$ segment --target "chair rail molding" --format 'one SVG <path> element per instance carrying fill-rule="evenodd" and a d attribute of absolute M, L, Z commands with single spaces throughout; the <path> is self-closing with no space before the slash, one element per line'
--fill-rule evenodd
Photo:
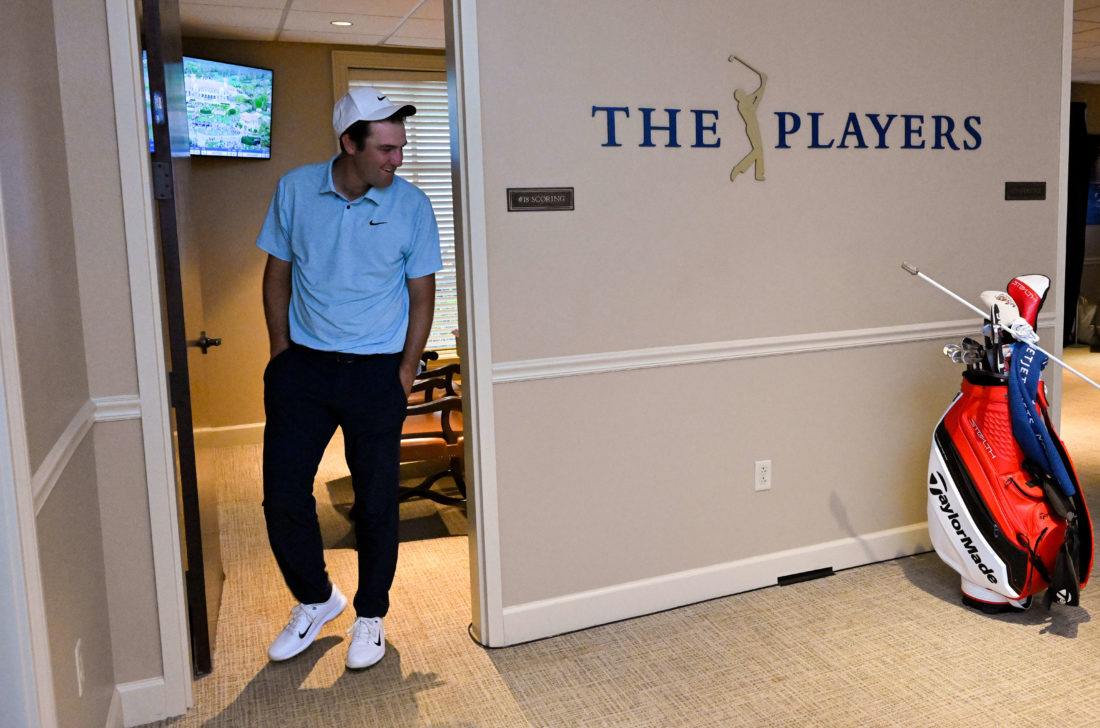
<path fill-rule="evenodd" d="M 92 399 L 94 406 L 94 418 L 96 422 L 105 422 L 141 419 L 141 400 L 138 394 L 127 394 L 112 396 L 96 397 Z"/>
<path fill-rule="evenodd" d="M 974 334 L 974 320 L 968 319 L 865 329 L 845 330 L 807 334 L 659 347 L 495 363 L 493 369 L 493 383 L 505 383 L 660 367 L 869 347 L 886 346 L 923 341 L 946 339 Z M 1048 328 L 1055 324 L 1055 314 L 1042 314 L 1039 319 L 1039 329 Z"/>
<path fill-rule="evenodd" d="M 95 422 L 95 404 L 89 399 L 79 408 L 32 477 L 32 491 L 34 495 L 35 512 L 36 516 L 40 513 L 52 491 L 76 450 L 83 442 Z"/>

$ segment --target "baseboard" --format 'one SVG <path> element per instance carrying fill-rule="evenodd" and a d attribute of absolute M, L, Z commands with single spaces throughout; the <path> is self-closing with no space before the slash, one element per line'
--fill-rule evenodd
<path fill-rule="evenodd" d="M 172 717 L 166 714 L 166 686 L 163 676 L 116 685 L 116 693 L 119 697 L 123 726 L 138 726 Z"/>
<path fill-rule="evenodd" d="M 931 547 L 926 522 L 894 529 L 687 571 L 539 601 L 503 607 L 503 645 L 513 645 L 760 588 L 776 585 L 778 577 L 829 567 L 842 569 L 929 551 Z"/>
<path fill-rule="evenodd" d="M 194 428 L 195 447 L 225 447 L 262 444 L 263 440 L 264 422 L 224 427 Z"/>
<path fill-rule="evenodd" d="M 121 697 L 117 687 L 113 692 L 108 714 L 105 724 L 105 728 L 124 728 L 124 724 Z"/>

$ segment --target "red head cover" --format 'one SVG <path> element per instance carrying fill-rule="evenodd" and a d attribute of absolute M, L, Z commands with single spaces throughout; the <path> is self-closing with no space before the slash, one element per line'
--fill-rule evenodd
<path fill-rule="evenodd" d="M 1047 294 L 1050 284 L 1049 278 L 1043 275 L 1034 274 L 1016 277 L 1007 285 L 1007 292 L 1017 305 L 1021 316 L 1035 329 L 1037 323 L 1037 316 Z"/>

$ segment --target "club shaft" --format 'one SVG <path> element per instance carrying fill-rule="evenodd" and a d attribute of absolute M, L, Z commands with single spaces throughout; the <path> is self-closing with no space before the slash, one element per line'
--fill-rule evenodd
<path fill-rule="evenodd" d="M 989 312 L 981 309 L 937 282 L 921 272 L 917 271 L 915 275 L 932 285 L 953 298 L 984 318 L 988 318 Z"/>
<path fill-rule="evenodd" d="M 956 294 L 921 272 L 915 267 L 903 262 L 903 269 L 927 282 L 969 308 L 984 318 L 988 318 L 988 312 L 984 312 L 979 308 L 960 296 Z M 1046 355 L 1050 359 L 1100 391 L 1100 385 L 1084 374 L 1035 343 L 1031 343 L 1030 346 Z M 1007 327 L 998 323 L 1000 329 L 1010 334 L 1013 332 Z"/>

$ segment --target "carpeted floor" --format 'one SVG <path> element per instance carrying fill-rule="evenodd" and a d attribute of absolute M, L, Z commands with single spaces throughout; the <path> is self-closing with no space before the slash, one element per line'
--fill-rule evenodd
<path fill-rule="evenodd" d="M 187 715 L 156 726 L 430 726 L 436 728 L 483 728 L 821 726 L 1100 725 L 1100 687 L 1091 669 L 1100 662 L 1100 630 L 1090 616 L 1100 609 L 1100 583 L 1084 589 L 1081 608 L 1035 608 L 1024 614 L 990 617 L 959 606 L 957 576 L 932 553 L 849 570 L 826 579 L 756 591 L 502 650 L 485 650 L 467 637 L 470 609 L 466 538 L 458 536 L 404 541 L 387 628 L 387 656 L 378 666 L 358 674 L 343 668 L 349 612 L 326 627 L 316 645 L 286 664 L 266 661 L 266 645 L 284 623 L 291 603 L 268 551 L 258 504 L 258 448 L 235 448 L 221 457 L 223 548 L 227 561 L 227 579 L 213 674 L 194 682 L 195 708 Z M 1100 393 L 1066 375 L 1062 434 L 1094 502 L 1100 480 Z M 348 592 L 354 584 L 354 553 L 344 548 L 348 524 L 341 512 L 341 464 L 337 456 L 323 464 L 317 496 L 333 548 L 327 554 L 333 579 Z M 1067 351 L 1074 364 L 1100 380 L 1100 356 L 1085 349 Z"/>

